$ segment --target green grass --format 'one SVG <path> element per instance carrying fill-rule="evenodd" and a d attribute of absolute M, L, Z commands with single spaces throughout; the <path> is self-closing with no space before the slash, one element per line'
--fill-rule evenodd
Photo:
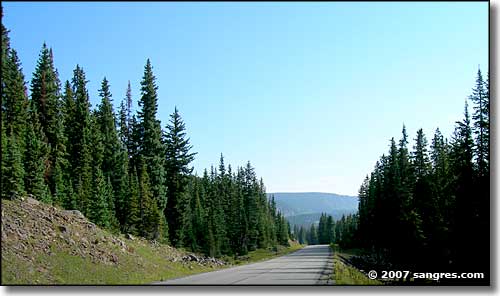
<path fill-rule="evenodd" d="M 198 273 L 213 271 L 231 266 L 217 267 L 201 266 L 195 263 L 172 262 L 161 256 L 162 252 L 166 252 L 165 246 L 152 247 L 143 243 L 132 241 L 127 241 L 127 245 L 135 250 L 132 254 L 122 252 L 118 249 L 114 250 L 118 258 L 118 264 L 93 263 L 91 259 L 72 255 L 66 250 L 60 250 L 53 248 L 51 255 L 30 253 L 34 260 L 24 260 L 15 256 L 9 256 L 9 251 L 2 255 L 2 283 L 9 285 L 21 284 L 21 285 L 44 284 L 71 285 L 75 284 L 104 285 L 137 284 L 148 284 L 153 282 L 176 278 Z M 301 248 L 301 245 L 295 244 L 289 247 L 279 247 L 277 252 L 265 249 L 259 249 L 251 252 L 242 259 L 228 261 L 233 265 L 240 265 L 265 260 L 292 252 Z"/>
<path fill-rule="evenodd" d="M 275 249 L 257 250 L 251 252 L 247 255 L 234 258 L 221 258 L 229 264 L 223 266 L 209 265 L 202 266 L 194 262 L 182 262 L 181 258 L 186 252 L 166 245 L 154 244 L 140 238 L 126 239 L 124 235 L 114 235 L 107 231 L 96 228 L 88 227 L 88 221 L 73 217 L 68 222 L 60 210 L 43 204 L 34 205 L 19 201 L 2 200 L 2 230 L 9 230 L 2 234 L 2 268 L 1 277 L 3 285 L 35 285 L 39 284 L 56 285 L 109 285 L 132 284 L 148 284 L 169 279 L 260 261 L 283 255 L 301 249 L 301 245 L 293 244 L 289 247 L 279 247 Z M 61 232 L 58 225 L 66 225 L 68 230 Z"/>
<path fill-rule="evenodd" d="M 42 284 L 72 285 L 87 284 L 95 285 L 146 284 L 156 281 L 179 277 L 201 272 L 216 270 L 217 268 L 206 267 L 191 263 L 171 262 L 161 256 L 161 247 L 156 251 L 150 247 L 137 243 L 127 243 L 135 249 L 135 256 L 117 251 L 118 264 L 94 263 L 91 259 L 72 255 L 66 251 L 54 250 L 51 255 L 45 254 L 34 255 L 34 260 L 25 260 L 6 254 L 2 256 L 2 283 L 10 285 L 21 284 L 21 285 Z"/>
<path fill-rule="evenodd" d="M 342 251 L 335 245 L 331 245 L 332 251 L 334 252 L 333 259 L 333 267 L 334 271 L 332 275 L 332 279 L 335 280 L 335 285 L 384 285 L 380 281 L 371 279 L 357 269 L 343 262 L 339 256 L 340 255 L 346 257 L 358 254 L 360 250 L 350 250 Z"/>
<path fill-rule="evenodd" d="M 334 256 L 334 272 L 332 276 L 335 281 L 336 285 L 382 285 L 381 281 L 370 279 L 364 274 L 358 270 L 348 265 L 341 261 L 336 253 Z"/>

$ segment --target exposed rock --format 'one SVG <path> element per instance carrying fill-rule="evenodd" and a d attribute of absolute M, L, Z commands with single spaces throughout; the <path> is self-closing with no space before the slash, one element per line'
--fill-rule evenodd
<path fill-rule="evenodd" d="M 67 214 L 76 216 L 80 218 L 85 218 L 83 214 L 80 211 L 76 210 L 65 210 L 64 209 L 63 214 L 69 215 Z"/>
<path fill-rule="evenodd" d="M 126 248 L 126 246 L 125 242 L 122 241 L 118 239 L 116 242 L 118 243 L 120 247 L 125 248 Z"/>
<path fill-rule="evenodd" d="M 212 267 L 221 266 L 228 263 L 218 259 L 193 253 L 189 253 L 155 241 L 151 241 L 128 234 L 121 236 L 115 236 L 108 232 L 103 230 L 85 218 L 81 212 L 74 210 L 62 210 L 45 204 L 31 197 L 26 197 L 24 201 L 2 201 L 2 219 L 1 223 L 2 251 L 2 258 L 4 258 L 4 253 L 17 258 L 28 264 L 34 273 L 39 272 L 45 274 L 50 274 L 51 266 L 41 266 L 39 261 L 35 260 L 33 255 L 43 254 L 57 256 L 62 253 L 87 259 L 99 264 L 106 264 L 110 265 L 117 264 L 127 256 L 136 260 L 138 269 L 145 265 L 140 253 L 134 250 L 140 246 L 149 247 L 163 258 L 165 263 L 171 262 L 182 263 L 188 268 L 193 268 L 198 265 Z M 161 265 L 161 262 L 154 262 Z"/>
<path fill-rule="evenodd" d="M 94 223 L 90 222 L 87 223 L 87 228 L 90 230 L 94 230 L 96 229 L 96 225 Z"/>
<path fill-rule="evenodd" d="M 27 203 L 33 205 L 38 205 L 41 203 L 38 200 L 34 199 L 32 195 L 28 195 L 28 196 L 25 201 Z"/>
<path fill-rule="evenodd" d="M 111 253 L 110 260 L 111 262 L 116 263 L 118 262 L 118 257 L 116 255 L 112 254 Z"/>
<path fill-rule="evenodd" d="M 63 225 L 59 225 L 58 227 L 59 231 L 63 232 L 61 233 L 65 233 L 69 230 L 68 229 L 67 227 Z"/>

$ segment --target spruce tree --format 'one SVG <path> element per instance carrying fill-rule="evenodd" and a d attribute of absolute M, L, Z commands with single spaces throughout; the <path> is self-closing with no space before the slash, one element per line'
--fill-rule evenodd
<path fill-rule="evenodd" d="M 449 146 L 438 128 L 435 132 L 431 147 L 431 159 L 432 165 L 431 178 L 432 194 L 436 204 L 436 210 L 437 214 L 435 227 L 436 235 L 434 240 L 435 248 L 433 251 L 434 255 L 432 259 L 435 265 L 446 266 L 451 259 L 448 250 L 452 249 L 450 231 L 453 228 L 451 222 L 453 218 L 452 211 L 454 201 L 450 186 L 452 182 L 450 175 Z"/>
<path fill-rule="evenodd" d="M 54 193 L 55 189 L 54 171 L 56 162 L 58 157 L 65 157 L 66 149 L 63 144 L 64 140 L 61 138 L 63 134 L 61 121 L 62 119 L 59 112 L 60 98 L 60 83 L 57 71 L 54 66 L 53 53 L 44 43 L 42 47 L 38 61 L 33 76 L 31 83 L 31 96 L 38 114 L 41 127 L 46 137 L 46 141 L 50 148 L 49 157 L 46 163 L 46 170 L 45 175 L 46 181 L 52 193 Z"/>
<path fill-rule="evenodd" d="M 2 21 L 1 25 L 0 23 L 1 29 L 1 57 L 0 55 L 1 61 L 6 61 L 7 59 L 7 53 L 9 52 L 10 48 L 10 37 L 8 36 L 10 31 L 4 26 Z M 3 19 L 3 10 L 1 13 L 1 19 Z M 3 67 L 5 63 L 2 63 L 2 67 Z M 2 68 L 2 72 L 3 72 L 3 68 Z M 1 10 L 1 5 L 0 8 Z"/>
<path fill-rule="evenodd" d="M 5 150 L 5 157 L 2 162 L 2 198 L 15 198 L 21 196 L 25 193 L 24 190 L 24 184 L 23 179 L 24 175 L 24 171 L 22 163 L 22 155 L 19 146 L 18 142 L 15 136 L 6 137 Z"/>
<path fill-rule="evenodd" d="M 92 190 L 92 171 L 91 164 L 92 160 L 91 149 L 91 125 L 90 104 L 86 85 L 87 81 L 83 69 L 77 65 L 74 74 L 72 81 L 72 90 L 75 100 L 75 108 L 73 114 L 67 114 L 71 117 L 67 118 L 72 124 L 66 125 L 69 145 L 69 160 L 71 167 L 71 180 L 75 187 L 73 191 L 77 194 L 77 207 L 84 215 L 88 215 L 88 204 L 91 198 Z"/>
<path fill-rule="evenodd" d="M 186 211 L 189 204 L 189 199 L 186 193 L 189 175 L 191 174 L 193 169 L 190 164 L 194 159 L 195 153 L 189 152 L 192 148 L 189 142 L 189 138 L 186 138 L 185 125 L 181 118 L 176 107 L 174 112 L 170 117 L 170 122 L 166 127 L 166 133 L 164 137 L 164 141 L 166 149 L 166 158 L 165 165 L 167 192 L 167 204 L 164 211 L 164 214 L 167 220 L 169 228 L 169 239 L 175 246 L 182 242 L 181 231 L 183 225 L 183 221 L 187 221 L 186 215 L 190 215 Z"/>
<path fill-rule="evenodd" d="M 111 211 L 119 216 L 120 221 L 124 222 L 124 200 L 126 199 L 127 161 L 127 152 L 125 148 L 120 142 L 117 131 L 115 115 L 113 109 L 109 84 L 106 78 L 104 78 L 99 93 L 102 99 L 97 112 L 97 122 L 102 135 L 103 147 L 103 155 L 102 168 L 105 179 L 111 181 L 112 195 L 112 199 L 108 201 L 108 205 Z"/>
<path fill-rule="evenodd" d="M 483 79 L 480 68 L 477 73 L 476 84 L 469 99 L 473 102 L 473 106 L 474 112 L 472 116 L 473 124 L 473 132 L 475 136 L 475 142 L 476 160 L 479 176 L 485 176 L 489 174 L 489 95 L 487 90 L 486 83 Z"/>
<path fill-rule="evenodd" d="M 69 209 L 77 209 L 77 198 L 73 193 L 75 181 L 72 164 L 72 144 L 78 134 L 73 127 L 73 120 L 75 119 L 76 109 L 75 97 L 70 82 L 66 79 L 64 86 L 64 91 L 60 105 L 60 118 L 59 123 L 62 125 L 61 130 L 61 147 L 64 147 L 64 151 L 59 150 L 59 152 L 64 152 L 58 154 L 54 167 L 53 178 L 55 184 L 54 193 L 54 202 Z"/>
<path fill-rule="evenodd" d="M 7 135 L 8 136 L 14 135 L 18 142 L 19 148 L 23 153 L 24 149 L 25 125 L 27 121 L 27 116 L 28 100 L 27 100 L 25 83 L 20 62 L 18 58 L 15 50 L 11 49 L 7 54 L 6 60 L 3 60 L 2 67 L 2 116 L 6 127 Z"/>
<path fill-rule="evenodd" d="M 129 175 L 129 181 L 128 185 L 129 189 L 127 198 L 127 203 L 126 211 L 127 209 L 124 231 L 131 234 L 135 235 L 139 235 L 142 228 L 141 223 L 141 211 L 139 189 L 139 182 L 136 170 L 132 168 Z"/>
<path fill-rule="evenodd" d="M 318 244 L 318 240 L 317 229 L 313 223 L 310 228 L 308 241 L 310 245 L 314 245 Z"/>
<path fill-rule="evenodd" d="M 477 244 L 474 246 L 479 254 L 477 259 L 478 265 L 483 270 L 489 270 L 489 257 L 484 247 L 490 244 L 490 177 L 489 150 L 490 146 L 489 97 L 489 74 L 484 82 L 480 69 L 478 70 L 476 84 L 470 97 L 473 103 L 472 125 L 472 129 L 474 136 L 474 156 L 475 162 L 474 185 L 474 191 L 475 197 L 472 202 L 472 207 L 476 215 L 475 219 L 470 222 L 476 230 Z"/>
<path fill-rule="evenodd" d="M 334 239 L 334 224 L 333 217 L 330 215 L 328 215 L 326 224 L 327 238 L 327 242 L 328 244 L 333 243 Z"/>
<path fill-rule="evenodd" d="M 141 84 L 141 98 L 139 102 L 140 109 L 138 113 L 140 121 L 140 137 L 139 141 L 140 149 L 140 153 L 144 161 L 147 165 L 147 170 L 151 183 L 151 189 L 153 198 L 157 201 L 160 211 L 164 211 L 166 204 L 166 193 L 164 163 L 165 165 L 165 150 L 162 143 L 162 133 L 160 123 L 156 117 L 158 106 L 156 79 L 152 71 L 152 67 L 149 58 L 145 66 L 144 75 Z"/>
<path fill-rule="evenodd" d="M 51 202 L 51 197 L 47 186 L 44 180 L 45 164 L 48 159 L 49 148 L 48 147 L 44 140 L 44 133 L 39 122 L 37 112 L 32 101 L 31 103 L 31 107 L 29 111 L 29 117 L 27 123 L 27 129 L 25 139 L 26 148 L 24 155 L 24 169 L 25 173 L 24 178 L 24 184 L 26 193 L 31 194 L 37 199 L 47 203 Z"/>
<path fill-rule="evenodd" d="M 160 235 L 159 231 L 160 217 L 160 213 L 158 209 L 157 202 L 153 199 L 152 192 L 150 189 L 150 180 L 147 172 L 145 163 L 143 161 L 140 168 L 139 179 L 139 192 L 141 208 L 142 227 L 140 231 L 141 235 L 142 236 L 148 239 L 158 239 Z"/>
<path fill-rule="evenodd" d="M 93 174 L 93 185 L 92 190 L 91 199 L 89 203 L 89 208 L 88 215 L 89 219 L 97 225 L 106 228 L 110 227 L 110 214 L 108 208 L 107 200 L 110 193 L 110 191 L 104 178 L 102 171 L 99 167 L 95 167 Z"/>
<path fill-rule="evenodd" d="M 104 156 L 103 136 L 99 128 L 97 112 L 94 112 L 91 117 L 90 124 L 90 153 L 92 156 L 91 168 L 92 174 L 92 178 L 91 195 L 88 204 L 89 208 L 88 213 L 90 220 L 102 227 L 109 228 L 111 215 L 108 202 L 110 190 L 107 186 L 106 177 L 103 172 L 102 167 Z"/>
<path fill-rule="evenodd" d="M 473 249 L 476 242 L 475 235 L 477 231 L 476 227 L 478 210 L 476 199 L 470 198 L 474 196 L 473 179 L 474 175 L 473 158 L 473 150 L 474 144 L 472 136 L 472 130 L 468 110 L 468 106 L 466 101 L 463 121 L 457 122 L 452 140 L 451 149 L 452 170 L 454 178 L 453 187 L 455 194 L 455 212 L 453 242 L 457 247 L 455 255 L 455 264 L 462 268 L 470 268 L 473 264 L 473 258 L 467 255 Z M 465 237 L 469 239 L 462 239 Z"/>
<path fill-rule="evenodd" d="M 35 71 L 31 83 L 31 96 L 38 111 L 39 120 L 43 130 L 47 137 L 48 144 L 55 147 L 57 142 L 56 135 L 58 116 L 57 108 L 59 96 L 60 94 L 58 78 L 53 63 L 51 52 L 44 42 L 42 47 Z"/>

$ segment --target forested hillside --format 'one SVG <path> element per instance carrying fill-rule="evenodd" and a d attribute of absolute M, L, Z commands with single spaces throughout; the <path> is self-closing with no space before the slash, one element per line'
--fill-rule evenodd
<path fill-rule="evenodd" d="M 457 271 L 484 272 L 485 276 L 484 282 L 488 282 L 490 266 L 490 168 L 489 75 L 484 79 L 482 72 L 478 70 L 475 83 L 471 94 L 466 102 L 462 119 L 456 122 L 453 136 L 449 140 L 436 128 L 430 144 L 422 129 L 418 130 L 410 152 L 408 135 L 404 126 L 398 143 L 393 137 L 389 143 L 389 151 L 376 162 L 374 169 L 364 180 L 359 191 L 359 220 L 351 230 L 354 241 L 349 245 L 363 248 L 369 251 L 381 269 L 401 269 L 441 272 Z M 472 103 L 472 117 L 468 105 Z"/>
<path fill-rule="evenodd" d="M 332 214 L 336 212 L 341 213 L 352 213 L 358 210 L 358 197 L 342 195 L 332 193 L 312 192 L 293 192 L 288 193 L 282 192 L 277 192 L 275 193 L 268 193 L 268 196 L 274 196 L 277 206 L 286 217 L 307 214 L 317 213 L 319 215 L 323 212 L 331 213 Z"/>
<path fill-rule="evenodd" d="M 104 76 L 99 90 L 100 104 L 94 107 L 90 103 L 85 70 L 77 64 L 72 76 L 63 81 L 55 68 L 53 50 L 43 43 L 28 91 L 20 61 L 14 48 L 10 46 L 8 31 L 2 24 L 2 45 L 1 164 L 1 197 L 9 200 L 28 194 L 41 201 L 71 210 L 78 210 L 97 225 L 112 231 L 127 233 L 216 256 L 246 253 L 256 249 L 288 244 L 290 232 L 285 219 L 276 209 L 275 204 L 267 199 L 263 181 L 258 179 L 250 163 L 235 168 L 225 164 L 221 154 L 218 168 L 212 167 L 201 176 L 193 176 L 191 164 L 196 154 L 190 144 L 185 125 L 177 108 L 171 114 L 169 122 L 163 123 L 157 118 L 158 100 L 158 86 L 151 61 L 147 59 L 142 76 L 140 93 L 138 97 L 139 109 L 136 114 L 132 114 L 133 95 L 130 83 L 124 88 L 125 98 L 120 101 L 120 108 L 116 113 L 113 107 L 113 95 L 110 91 L 110 83 Z"/>

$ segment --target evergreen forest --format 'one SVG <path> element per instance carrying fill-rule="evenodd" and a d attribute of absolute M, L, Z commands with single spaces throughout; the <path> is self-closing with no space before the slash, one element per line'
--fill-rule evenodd
<path fill-rule="evenodd" d="M 242 255 L 252 250 L 287 245 L 291 234 L 289 224 L 277 209 L 273 199 L 267 198 L 263 180 L 258 178 L 250 162 L 238 167 L 225 164 L 222 153 L 217 166 L 204 171 L 202 176 L 194 176 L 191 164 L 196 155 L 187 135 L 187 128 L 177 108 L 171 114 L 168 122 L 163 123 L 157 118 L 158 104 L 157 83 L 150 60 L 145 63 L 138 100 L 139 110 L 132 115 L 133 96 L 130 83 L 124 89 L 125 97 L 121 99 L 117 112 L 113 108 L 113 95 L 110 91 L 110 82 L 104 76 L 99 90 L 100 104 L 91 107 L 85 70 L 77 64 L 71 77 L 62 82 L 54 63 L 53 51 L 47 44 L 42 45 L 33 78 L 27 86 L 16 50 L 10 46 L 8 30 L 2 25 L 1 40 L 2 81 L 1 144 L 1 196 L 8 199 L 29 195 L 38 200 L 66 209 L 79 211 L 97 225 L 113 232 L 130 234 L 213 256 Z"/>
<path fill-rule="evenodd" d="M 1 25 L 1 194 L 5 200 L 28 195 L 45 203 L 71 210 L 78 210 L 95 224 L 112 232 L 130 234 L 213 256 L 242 255 L 257 249 L 288 245 L 290 240 L 297 240 L 302 244 L 338 244 L 343 248 L 358 248 L 370 253 L 374 264 L 384 270 L 406 270 L 430 272 L 483 272 L 488 278 L 490 269 L 490 116 L 489 75 L 478 70 L 470 95 L 465 101 L 463 113 L 456 123 L 454 133 L 448 138 L 437 128 L 429 139 L 420 128 L 414 138 L 410 138 L 403 124 L 400 137 L 388 140 L 388 152 L 381 156 L 359 187 L 359 213 L 345 216 L 336 221 L 324 213 L 319 222 L 306 229 L 297 225 L 292 229 L 283 214 L 278 210 L 273 197 L 268 199 L 263 179 L 259 178 L 250 162 L 236 166 L 226 163 L 223 155 L 199 176 L 193 173 L 192 163 L 197 154 L 188 137 L 188 127 L 176 107 L 166 123 L 158 119 L 158 85 L 151 60 L 146 60 L 138 94 L 133 94 L 130 83 L 123 86 L 124 97 L 120 98 L 118 110 L 114 110 L 114 98 L 121 96 L 110 92 L 111 82 L 103 76 L 99 92 L 100 104 L 91 106 L 84 67 L 76 65 L 72 77 L 61 78 L 54 64 L 54 56 L 51 47 L 43 43 L 31 81 L 26 82 L 17 52 L 10 46 L 8 29 Z M 139 107 L 136 113 L 132 113 L 135 95 Z"/>
<path fill-rule="evenodd" d="M 341 247 L 361 249 L 370 254 L 372 267 L 382 270 L 409 270 L 427 272 L 483 272 L 487 283 L 490 267 L 490 126 L 489 74 L 485 78 L 479 68 L 471 92 L 465 103 L 462 119 L 456 121 L 452 137 L 448 140 L 437 127 L 430 142 L 422 130 L 418 130 L 411 144 L 404 125 L 399 140 L 390 139 L 388 152 L 380 157 L 370 174 L 366 176 L 359 189 L 359 208 L 357 214 L 345 216 L 334 222 L 329 215 L 322 215 L 318 225 L 312 225 L 310 229 L 296 228 L 297 237 L 301 243 L 317 244 L 336 243 Z"/>

